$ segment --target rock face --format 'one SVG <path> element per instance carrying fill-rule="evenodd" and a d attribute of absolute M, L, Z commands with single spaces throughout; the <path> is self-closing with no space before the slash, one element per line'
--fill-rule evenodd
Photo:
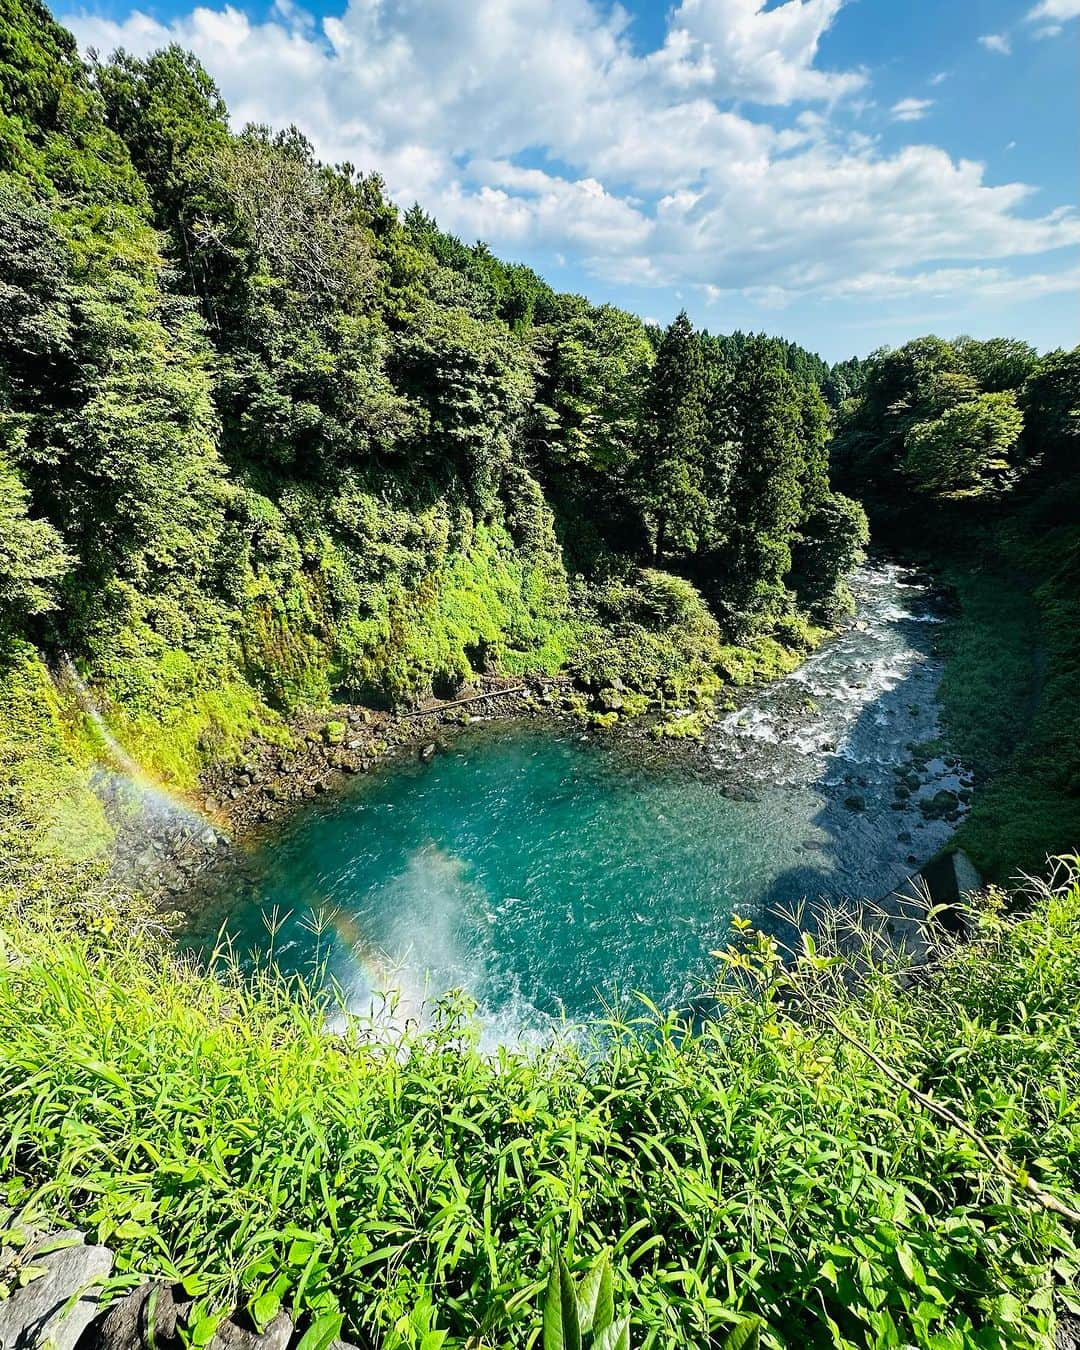
<path fill-rule="evenodd" d="M 93 1327 L 80 1350 L 181 1350 L 185 1343 L 180 1333 L 191 1307 L 191 1299 L 162 1283 L 144 1285 L 110 1307 L 102 1319 Z M 293 1323 L 286 1314 L 280 1312 L 261 1334 L 228 1318 L 220 1323 L 206 1350 L 286 1350 L 293 1337 Z"/>
<path fill-rule="evenodd" d="M 40 1238 L 19 1254 L 19 1263 L 24 1269 L 32 1267 L 43 1271 L 0 1303 L 0 1345 L 5 1350 L 35 1350 L 48 1344 L 55 1350 L 74 1350 L 98 1310 L 100 1282 L 111 1273 L 113 1254 L 104 1247 L 83 1245 L 82 1234 L 73 1231 Z M 70 1244 L 56 1248 L 57 1243 Z"/>

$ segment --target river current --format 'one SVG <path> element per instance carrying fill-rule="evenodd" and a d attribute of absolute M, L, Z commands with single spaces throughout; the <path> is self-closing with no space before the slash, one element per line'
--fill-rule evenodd
<path fill-rule="evenodd" d="M 918 577 L 893 564 L 871 564 L 855 575 L 856 619 L 789 676 L 760 691 L 711 729 L 702 751 L 645 749 L 614 733 L 584 733 L 575 726 L 494 722 L 462 730 L 431 761 L 392 761 L 294 817 L 251 861 L 249 887 L 239 900 L 202 916 L 188 940 L 204 950 L 221 921 L 242 955 L 271 950 L 279 966 L 334 982 L 351 1008 L 366 1013 L 391 991 L 394 1021 L 421 1016 L 437 995 L 457 987 L 471 995 L 493 1040 L 545 1033 L 556 1024 L 595 1016 L 641 993 L 662 1007 L 680 1007 L 698 991 L 711 966 L 710 950 L 726 944 L 733 912 L 772 928 L 803 899 L 883 897 L 937 850 L 955 827 L 922 805 L 944 789 L 967 796 L 963 772 L 923 747 L 937 732 L 935 626 L 943 621 Z"/>

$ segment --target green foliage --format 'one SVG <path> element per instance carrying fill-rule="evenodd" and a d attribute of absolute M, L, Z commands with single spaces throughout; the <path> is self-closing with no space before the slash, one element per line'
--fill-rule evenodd
<path fill-rule="evenodd" d="M 824 920 L 799 961 L 784 967 L 772 939 L 745 934 L 723 953 L 716 1017 L 694 1029 L 653 1015 L 599 1029 L 597 1039 L 481 1055 L 466 1008 L 444 1004 L 430 1029 L 383 1042 L 299 986 L 266 974 L 244 980 L 224 962 L 211 976 L 148 937 L 77 936 L 28 914 L 6 918 L 0 967 L 0 1083 L 7 1127 L 0 1156 L 8 1202 L 81 1224 L 116 1250 L 118 1283 L 149 1274 L 189 1283 L 200 1320 L 238 1300 L 259 1316 L 280 1305 L 306 1330 L 335 1325 L 347 1339 L 399 1345 L 536 1344 L 538 1306 L 553 1247 L 575 1252 L 573 1276 L 558 1272 L 559 1316 L 601 1305 L 605 1250 L 615 1287 L 630 1292 L 635 1344 L 648 1347 L 751 1341 L 756 1322 L 761 1346 L 1016 1348 L 1050 1342 L 1055 1310 L 1074 1306 L 1075 1236 L 963 1136 L 880 1070 L 878 1061 L 947 1107 L 1067 1204 L 1080 1192 L 1080 1140 L 1073 1103 L 1080 1072 L 1076 943 L 1080 930 L 1080 885 L 1073 875 L 1055 890 L 1025 895 L 1010 918 L 998 899 L 976 914 L 973 940 L 941 949 L 930 984 L 897 980 L 897 956 L 875 938 L 841 958 Z"/>
<path fill-rule="evenodd" d="M 1080 470 L 1080 346 L 1068 352 L 1056 351 L 1045 356 L 1030 373 L 1021 389 L 1020 398 L 1025 420 L 1025 453 L 1027 458 L 1038 462 L 1045 477 L 1074 474 Z"/>
<path fill-rule="evenodd" d="M 636 494 L 655 558 L 660 559 L 669 551 L 691 552 L 697 547 L 708 505 L 704 493 L 704 464 L 708 430 L 705 373 L 701 347 L 684 310 L 672 323 L 663 336 L 643 399 L 643 423 L 641 453 L 635 469 Z"/>
<path fill-rule="evenodd" d="M 48 522 L 28 518 L 28 492 L 14 467 L 0 454 L 0 633 L 8 631 L 28 616 L 42 613 L 56 606 L 55 582 L 66 573 L 70 565 L 70 557 L 64 552 L 59 534 Z"/>
<path fill-rule="evenodd" d="M 793 566 L 793 584 L 801 602 L 818 622 L 829 625 L 853 610 L 853 602 L 845 580 L 864 557 L 869 538 L 869 523 L 862 505 L 839 493 L 828 492 L 818 498 L 814 507 L 802 522 L 792 550 Z"/>
<path fill-rule="evenodd" d="M 1023 430 L 1023 417 L 1017 406 L 1015 393 L 1009 391 L 981 394 L 945 411 L 939 418 L 914 425 L 907 433 L 905 467 L 921 491 L 943 496 L 975 496 L 1001 490 L 1009 484 L 1011 475 L 1010 456 Z"/>
<path fill-rule="evenodd" d="M 590 590 L 587 600 L 594 619 L 583 626 L 570 665 L 579 684 L 596 691 L 611 685 L 646 695 L 657 704 L 710 703 L 719 691 L 723 644 L 719 626 L 696 588 L 686 580 L 654 569 L 645 569 L 626 578 L 615 578 Z"/>
<path fill-rule="evenodd" d="M 604 1253 L 583 1275 L 579 1282 L 575 1280 L 561 1255 L 553 1264 L 543 1302 L 543 1350 L 630 1350 L 630 1317 L 616 1318 L 612 1272 L 608 1254 Z"/>
<path fill-rule="evenodd" d="M 904 542 L 914 537 L 948 567 L 961 601 L 961 617 L 945 634 L 942 710 L 948 745 L 984 779 L 957 837 L 986 874 L 1001 879 L 1043 866 L 1046 857 L 1074 847 L 1080 835 L 1080 706 L 1076 698 L 1080 668 L 1080 529 L 1080 461 L 1076 453 L 1080 411 L 1080 349 L 1037 358 L 1024 343 L 923 340 L 870 359 L 861 396 L 845 407 L 835 448 L 836 467 L 864 490 L 875 527 Z M 914 503 L 906 470 L 914 473 L 925 490 Z"/>
<path fill-rule="evenodd" d="M 1044 867 L 1045 859 L 1080 836 L 1080 713 L 1075 698 L 1080 661 L 1080 589 L 1077 585 L 1080 536 L 1073 524 L 1040 534 L 1030 513 L 980 545 L 987 560 L 982 571 L 972 574 L 957 568 L 954 577 L 961 603 L 961 615 L 945 637 L 946 666 L 942 684 L 942 719 L 949 746 L 987 780 L 976 792 L 971 812 L 958 831 L 957 840 L 986 875 L 1003 880 Z M 1024 573 L 1045 578 L 1033 593 Z M 1017 570 L 1001 573 L 1002 556 Z"/>
<path fill-rule="evenodd" d="M 801 437 L 804 427 L 803 412 L 794 382 L 784 368 L 778 346 L 762 338 L 747 344 L 734 375 L 730 399 L 733 438 L 738 450 L 731 486 L 727 540 L 724 552 L 727 566 L 721 583 L 729 610 L 749 618 L 783 610 L 786 605 L 784 581 L 792 566 L 791 547 L 802 509 L 802 481 L 806 468 Z"/>
<path fill-rule="evenodd" d="M 90 785 L 93 742 L 73 707 L 65 703 L 36 651 L 27 643 L 16 640 L 7 645 L 0 656 L 0 906 L 10 910 L 20 906 L 45 907 L 50 903 L 82 906 L 101 889 L 113 832 Z"/>

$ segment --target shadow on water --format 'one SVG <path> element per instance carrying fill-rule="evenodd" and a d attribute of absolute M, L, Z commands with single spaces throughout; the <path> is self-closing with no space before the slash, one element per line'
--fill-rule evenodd
<path fill-rule="evenodd" d="M 727 765 L 771 784 L 803 781 L 819 803 L 809 817 L 799 861 L 778 871 L 761 892 L 762 925 L 789 943 L 797 934 L 785 917 L 822 901 L 859 911 L 867 901 L 886 900 L 946 844 L 970 797 L 971 777 L 954 757 L 942 758 L 935 743 L 938 732 L 936 695 L 941 671 L 934 638 L 945 617 L 931 593 L 898 567 L 887 567 L 862 574 L 858 623 L 817 653 L 791 677 L 768 690 L 728 723 L 729 734 L 743 724 L 770 726 L 777 738 L 768 752 L 728 755 Z M 820 704 L 858 700 L 858 709 L 846 725 Z M 875 612 L 872 592 L 880 586 L 887 594 Z"/>
<path fill-rule="evenodd" d="M 396 1022 L 420 1016 L 436 994 L 459 987 L 476 997 L 492 1040 L 547 1034 L 561 1019 L 594 1016 L 629 990 L 640 990 L 661 1006 L 684 1006 L 710 968 L 709 951 L 726 944 L 733 912 L 791 937 L 776 911 L 795 908 L 803 898 L 835 901 L 885 895 L 946 842 L 953 825 L 920 805 L 942 791 L 965 791 L 959 769 L 918 750 L 936 734 L 935 696 L 940 672 L 933 650 L 936 615 L 923 588 L 896 567 L 878 565 L 857 578 L 858 620 L 787 678 L 759 692 L 716 728 L 699 755 L 534 725 L 495 725 L 466 732 L 430 763 L 389 764 L 331 800 L 299 815 L 253 860 L 250 894 L 202 917 L 189 939 L 205 951 L 222 919 L 241 954 L 270 948 L 283 969 L 304 973 L 317 959 L 359 1012 L 393 989 Z"/>

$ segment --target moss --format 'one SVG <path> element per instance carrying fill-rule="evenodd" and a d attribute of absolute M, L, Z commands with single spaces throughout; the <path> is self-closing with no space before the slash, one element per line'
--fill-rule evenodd
<path fill-rule="evenodd" d="M 157 668 L 138 700 L 118 698 L 106 683 L 104 707 L 112 733 L 136 763 L 166 786 L 186 791 L 195 787 L 201 770 L 212 764 L 236 760 L 252 737 L 279 743 L 287 740 L 287 732 L 279 716 L 269 709 L 255 689 L 241 678 L 222 678 L 204 670 L 184 652 L 170 652 Z M 157 695 L 150 703 L 150 690 Z"/>
<path fill-rule="evenodd" d="M 0 904 L 28 901 L 44 894 L 73 896 L 101 880 L 114 834 L 89 781 L 95 754 L 92 737 L 76 705 L 60 694 L 39 654 L 28 643 L 14 642 L 3 653 L 0 677 Z"/>
<path fill-rule="evenodd" d="M 327 722 L 322 728 L 322 738 L 328 745 L 339 746 L 343 744 L 347 733 L 347 724 L 343 721 L 335 719 Z"/>
<path fill-rule="evenodd" d="M 657 739 L 700 739 L 704 734 L 707 719 L 702 711 L 676 713 L 655 724 L 651 729 L 651 734 Z"/>
<path fill-rule="evenodd" d="M 518 552 L 504 526 L 496 522 L 474 527 L 467 547 L 442 564 L 413 589 L 393 588 L 379 594 L 373 615 L 353 623 L 340 637 L 337 678 L 342 688 L 356 695 L 391 702 L 414 699 L 438 683 L 446 693 L 478 673 L 494 669 L 511 675 L 532 672 L 555 673 L 565 665 L 572 637 L 564 577 L 556 560 L 529 562 Z"/>

